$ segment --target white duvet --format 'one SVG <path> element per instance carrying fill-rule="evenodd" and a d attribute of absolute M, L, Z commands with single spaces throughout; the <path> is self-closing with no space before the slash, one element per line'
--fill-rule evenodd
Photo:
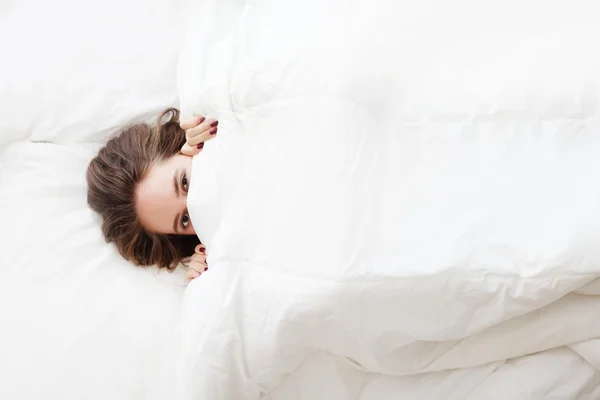
<path fill-rule="evenodd" d="M 179 67 L 179 93 L 184 114 L 203 113 L 220 119 L 219 133 L 194 160 L 188 206 L 199 237 L 208 246 L 210 271 L 189 285 L 184 301 L 178 392 L 180 399 L 256 399 L 289 400 L 348 399 L 600 399 L 600 318 L 600 283 L 600 199 L 600 121 L 598 111 L 600 88 L 600 11 L 595 1 L 517 0 L 487 1 L 309 0 L 300 2 L 267 0 L 205 0 L 192 7 Z"/>

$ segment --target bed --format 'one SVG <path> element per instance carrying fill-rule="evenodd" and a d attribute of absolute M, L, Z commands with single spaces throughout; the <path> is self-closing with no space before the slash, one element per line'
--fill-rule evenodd
<path fill-rule="evenodd" d="M 600 145 L 598 107 L 600 52 L 593 50 L 599 35 L 600 10 L 594 1 L 438 1 L 345 0 L 290 2 L 267 0 L 154 1 L 108 1 L 88 9 L 73 1 L 7 3 L 2 10 L 2 48 L 12 55 L 2 74 L 0 209 L 2 215 L 0 397 L 14 399 L 52 398 L 293 400 L 342 399 L 600 399 L 600 296 L 600 185 L 596 185 Z M 219 134 L 194 161 L 189 203 L 192 220 L 209 251 L 210 272 L 186 286 L 180 270 L 172 274 L 132 268 L 102 241 L 95 216 L 85 206 L 84 167 L 100 144 L 121 124 L 150 118 L 169 105 L 180 106 L 184 115 L 200 113 L 220 119 Z"/>
<path fill-rule="evenodd" d="M 177 104 L 176 74 L 178 45 L 181 35 L 179 2 L 169 0 L 84 2 L 59 0 L 55 2 L 35 1 L 2 1 L 0 5 L 0 40 L 3 58 L 0 76 L 0 141 L 2 145 L 0 164 L 1 251 L 0 256 L 0 354 L 0 399 L 173 399 L 181 296 L 185 287 L 185 280 L 181 273 L 170 274 L 133 268 L 118 257 L 114 249 L 106 244 L 98 230 L 98 220 L 86 205 L 85 169 L 87 164 L 102 143 L 122 124 L 154 118 L 164 107 Z"/>

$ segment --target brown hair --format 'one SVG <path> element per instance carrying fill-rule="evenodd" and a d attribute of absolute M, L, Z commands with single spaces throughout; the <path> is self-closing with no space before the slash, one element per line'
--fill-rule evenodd
<path fill-rule="evenodd" d="M 134 206 L 134 201 L 136 186 L 146 175 L 151 165 L 165 160 L 177 154 L 185 143 L 185 135 L 179 124 L 179 111 L 171 107 L 160 114 L 155 126 L 144 124 L 136 124 L 122 130 L 119 135 L 109 140 L 90 163 L 87 172 L 88 191 L 87 200 L 90 207 L 102 216 L 102 232 L 107 242 L 114 242 L 120 254 L 126 259 L 140 266 L 156 265 L 173 271 L 182 259 L 194 254 L 194 247 L 200 243 L 196 235 L 169 235 L 150 232 L 142 227 Z"/>

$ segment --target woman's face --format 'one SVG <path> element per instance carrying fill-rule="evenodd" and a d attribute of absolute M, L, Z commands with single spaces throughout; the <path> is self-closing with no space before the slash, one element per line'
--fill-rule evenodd
<path fill-rule="evenodd" d="M 137 213 L 144 228 L 152 232 L 166 234 L 190 235 L 196 234 L 187 211 L 187 194 L 191 176 L 192 158 L 178 154 L 164 161 L 151 166 L 147 175 L 137 186 L 135 204 Z"/>

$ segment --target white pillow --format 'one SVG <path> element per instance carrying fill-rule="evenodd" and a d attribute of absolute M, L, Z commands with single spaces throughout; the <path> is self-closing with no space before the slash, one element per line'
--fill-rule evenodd
<path fill-rule="evenodd" d="M 9 145 L 2 155 L 0 170 L 0 239 L 0 326 L 0 399 L 97 399 L 128 400 L 136 398 L 160 400 L 173 398 L 181 296 L 186 283 L 180 270 L 170 273 L 134 267 L 118 255 L 114 247 L 105 244 L 95 214 L 86 204 L 85 169 L 97 146 L 77 144 L 67 145 L 22 142 Z"/>
<path fill-rule="evenodd" d="M 88 140 L 101 141 L 104 137 L 100 133 L 113 129 L 134 119 L 144 119 L 177 102 L 176 83 L 176 64 L 181 32 L 178 13 L 179 0 L 109 0 L 98 2 L 70 0 L 20 0 L 3 4 L 0 9 L 0 48 L 3 54 L 0 69 L 0 143 L 21 139 L 44 141 L 67 142 Z"/>

